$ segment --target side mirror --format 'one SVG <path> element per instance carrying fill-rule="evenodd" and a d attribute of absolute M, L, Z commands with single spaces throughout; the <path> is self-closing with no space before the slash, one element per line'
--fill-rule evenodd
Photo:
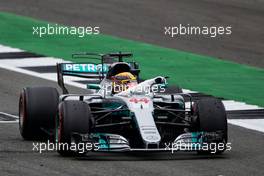
<path fill-rule="evenodd" d="M 97 90 L 101 89 L 101 86 L 98 84 L 87 84 L 87 89 L 92 89 Z"/>

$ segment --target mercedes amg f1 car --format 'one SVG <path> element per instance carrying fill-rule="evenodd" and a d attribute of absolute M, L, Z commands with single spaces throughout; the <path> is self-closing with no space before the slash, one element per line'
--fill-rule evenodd
<path fill-rule="evenodd" d="M 57 63 L 57 70 L 58 84 L 62 90 L 61 96 L 56 89 L 51 87 L 27 87 L 22 90 L 19 101 L 19 127 L 22 137 L 26 140 L 33 140 L 49 137 L 53 138 L 56 143 L 62 144 L 76 144 L 85 143 L 95 144 L 96 147 L 90 151 L 113 151 L 117 152 L 126 151 L 162 151 L 179 150 L 184 146 L 184 151 L 196 151 L 199 153 L 206 153 L 211 152 L 210 148 L 203 150 L 204 144 L 226 144 L 228 136 L 227 131 L 227 122 L 225 109 L 221 101 L 215 98 L 207 98 L 194 101 L 190 94 L 182 93 L 181 89 L 177 88 L 175 93 L 169 93 L 160 91 L 167 87 L 167 77 L 159 76 L 143 81 L 139 77 L 140 72 L 138 63 L 131 59 L 133 54 L 127 53 L 93 54 L 88 53 L 81 53 L 77 54 L 73 54 L 73 58 L 90 58 L 95 59 L 99 62 L 79 63 Z M 89 81 L 94 80 L 98 80 L 97 84 L 89 82 L 86 94 L 71 94 L 65 86 L 64 81 L 64 76 L 71 76 L 85 78 Z M 78 149 L 72 150 L 66 146 L 58 149 L 59 153 L 64 156 L 71 156 L 79 153 Z M 213 153 L 222 153 L 226 148 L 225 146 Z M 113 90 L 118 84 L 123 86 L 118 91 Z"/>

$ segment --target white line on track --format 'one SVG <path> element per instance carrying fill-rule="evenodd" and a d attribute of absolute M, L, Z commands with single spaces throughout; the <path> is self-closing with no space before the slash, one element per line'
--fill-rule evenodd
<path fill-rule="evenodd" d="M 190 89 L 182 89 L 183 93 L 197 93 L 199 92 L 188 90 Z"/>
<path fill-rule="evenodd" d="M 23 58 L 23 60 L 21 59 L 3 59 L 1 60 L 1 64 L 7 65 L 15 67 L 29 67 L 46 66 L 56 66 L 57 63 L 66 62 L 68 63 L 70 61 L 64 61 L 66 60 L 50 57 L 36 57 L 34 58 Z"/>
<path fill-rule="evenodd" d="M 55 76 L 49 77 L 48 78 L 46 74 L 40 74 L 36 72 L 31 71 L 19 68 L 7 65 L 0 63 L 0 68 L 6 69 L 12 71 L 18 72 L 32 76 L 37 77 L 48 80 L 57 82 L 57 77 Z M 65 81 L 65 85 L 66 84 L 77 87 L 81 88 L 85 88 L 85 85 L 83 84 L 78 83 L 70 81 Z"/>
<path fill-rule="evenodd" d="M 264 132 L 264 119 L 228 119 L 228 123 L 230 123 L 230 124 L 242 127 L 253 130 L 261 132 Z"/>
<path fill-rule="evenodd" d="M 225 107 L 226 111 L 244 110 L 255 110 L 262 109 L 264 108 L 254 105 L 250 105 L 243 102 L 239 102 L 232 100 L 224 100 L 222 101 Z"/>
<path fill-rule="evenodd" d="M 24 51 L 17 48 L 14 48 L 2 45 L 0 45 L 0 52 L 3 52 L 1 53 L 6 52 L 21 52 Z"/>
<path fill-rule="evenodd" d="M 9 120 L 3 121 L 5 120 L 0 121 L 0 123 L 8 124 L 9 123 L 17 123 L 20 121 L 18 119 L 20 118 L 18 116 L 3 112 L 0 112 L 0 115 L 2 115 L 10 117 L 15 119 L 16 120 L 12 120 L 8 121 Z"/>
<path fill-rule="evenodd" d="M 19 121 L 20 120 L 17 120 L 13 121 L 0 121 L 0 124 L 5 124 L 14 123 L 18 123 Z"/>
<path fill-rule="evenodd" d="M 4 115 L 12 118 L 19 119 L 19 117 L 18 116 L 7 113 L 3 112 L 0 112 L 0 115 Z"/>

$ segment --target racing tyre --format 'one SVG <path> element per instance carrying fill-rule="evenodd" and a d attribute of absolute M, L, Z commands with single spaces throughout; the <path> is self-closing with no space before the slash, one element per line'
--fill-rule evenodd
<path fill-rule="evenodd" d="M 227 141 L 228 137 L 227 126 L 227 121 L 226 112 L 223 104 L 221 100 L 214 98 L 207 98 L 199 100 L 193 105 L 193 111 L 194 115 L 196 118 L 197 128 L 198 131 L 209 132 L 219 132 L 223 135 L 220 141 L 217 141 L 217 144 L 223 143 L 226 146 Z M 202 154 L 208 154 L 212 153 L 211 150 L 203 150 L 205 151 L 200 151 L 197 153 Z M 213 153 L 219 154 L 225 151 L 226 147 L 225 146 L 224 148 Z"/>
<path fill-rule="evenodd" d="M 86 154 L 86 152 L 84 151 L 72 150 L 70 149 L 71 143 L 72 143 L 76 144 L 76 140 L 75 142 L 72 137 L 73 133 L 84 134 L 89 134 L 92 128 L 93 121 L 91 112 L 90 108 L 88 104 L 82 101 L 78 101 L 70 100 L 68 101 L 64 101 L 59 104 L 58 118 L 57 121 L 57 140 L 60 146 L 64 146 L 57 149 L 58 153 L 63 156 L 81 156 Z"/>
<path fill-rule="evenodd" d="M 55 125 L 54 120 L 56 116 L 57 108 L 59 100 L 59 95 L 56 89 L 51 87 L 28 87 L 23 89 L 20 95 L 19 104 L 19 127 L 21 135 L 25 140 L 44 139 L 49 137 L 48 133 L 43 132 L 46 130 L 54 129 Z"/>
<path fill-rule="evenodd" d="M 172 87 L 168 86 L 170 87 L 165 88 L 165 92 L 163 93 L 168 94 L 172 94 L 183 93 L 182 88 L 178 86 L 170 86 Z"/>

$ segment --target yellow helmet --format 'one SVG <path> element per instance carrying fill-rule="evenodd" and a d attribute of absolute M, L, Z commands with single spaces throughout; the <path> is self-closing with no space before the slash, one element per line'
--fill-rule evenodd
<path fill-rule="evenodd" d="M 112 83 L 113 89 L 113 93 L 117 93 L 125 90 L 128 88 L 133 86 L 137 84 L 137 80 L 135 76 L 129 72 L 123 72 L 121 73 L 120 73 L 112 77 L 113 85 Z"/>
<path fill-rule="evenodd" d="M 121 73 L 120 73 L 114 76 L 114 80 L 118 81 L 119 82 L 120 80 L 120 83 L 125 84 L 131 81 L 135 81 L 136 79 L 136 77 L 132 74 L 129 72 L 123 72 Z"/>

